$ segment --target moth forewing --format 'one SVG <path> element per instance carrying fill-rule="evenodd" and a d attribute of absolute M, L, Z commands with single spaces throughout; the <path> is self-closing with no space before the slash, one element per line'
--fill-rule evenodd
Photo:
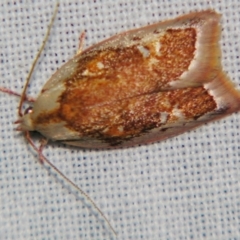
<path fill-rule="evenodd" d="M 68 144 L 88 148 L 100 148 L 123 147 L 163 140 L 196 127 L 206 122 L 214 120 L 239 110 L 238 104 L 240 97 L 239 92 L 235 90 L 222 70 L 220 59 L 220 48 L 219 44 L 220 30 L 220 15 L 210 10 L 192 13 L 170 20 L 119 34 L 89 48 L 74 57 L 64 65 L 48 80 L 35 103 L 32 112 L 25 117 L 31 126 L 49 139 L 63 141 Z"/>

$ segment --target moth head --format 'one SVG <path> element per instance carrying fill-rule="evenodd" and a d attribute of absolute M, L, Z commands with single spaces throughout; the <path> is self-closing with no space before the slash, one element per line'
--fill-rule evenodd
<path fill-rule="evenodd" d="M 25 110 L 23 116 L 18 120 L 14 123 L 16 123 L 20 125 L 17 128 L 17 130 L 22 131 L 33 131 L 35 130 L 33 124 L 31 116 L 33 107 L 30 106 L 26 109 Z"/>

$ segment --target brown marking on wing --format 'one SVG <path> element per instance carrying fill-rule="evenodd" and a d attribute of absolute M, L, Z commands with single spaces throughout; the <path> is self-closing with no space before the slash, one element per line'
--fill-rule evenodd
<path fill-rule="evenodd" d="M 181 121 L 184 119 L 188 121 L 192 120 L 216 109 L 216 104 L 212 96 L 202 87 L 196 88 L 189 88 L 149 94 L 121 100 L 100 106 L 88 107 L 84 107 L 76 101 L 75 104 L 70 105 L 63 103 L 60 110 L 45 114 L 39 114 L 38 121 L 42 124 L 61 120 L 67 122 L 67 126 L 71 129 L 78 132 L 80 136 L 89 136 L 102 139 L 124 139 L 131 138 L 156 127 L 164 126 L 169 123 Z M 182 118 L 175 114 L 173 110 L 177 110 L 182 113 Z M 162 122 L 161 114 L 166 114 L 166 119 Z"/>
<path fill-rule="evenodd" d="M 105 49 L 105 51 L 91 53 L 81 59 L 75 74 L 71 79 L 66 79 L 66 86 L 67 90 L 62 99 L 68 98 L 69 104 L 77 99 L 82 102 L 85 107 L 90 106 L 109 103 L 109 102 L 140 95 L 160 91 L 168 86 L 169 82 L 176 80 L 187 70 L 194 57 L 196 38 L 196 30 L 193 28 L 181 29 L 168 30 L 161 38 L 147 44 L 141 45 L 137 44 L 130 47 Z M 142 47 L 150 52 L 149 56 L 144 56 L 138 47 Z M 156 47 L 157 41 L 160 47 L 159 52 L 156 52 Z"/>
<path fill-rule="evenodd" d="M 79 132 L 79 136 L 89 136 L 117 141 L 133 137 L 154 128 L 162 126 L 170 122 L 179 121 L 179 116 L 175 115 L 173 110 L 179 110 L 184 117 L 189 120 L 200 116 L 215 109 L 216 105 L 214 100 L 203 87 L 189 88 L 168 91 L 161 89 L 169 84 L 168 83 L 180 77 L 188 68 L 194 57 L 196 38 L 196 31 L 193 27 L 184 29 L 169 29 L 158 40 L 142 45 L 135 45 L 123 48 L 110 48 L 100 52 L 92 52 L 82 57 L 74 76 L 70 79 L 66 79 L 66 90 L 59 99 L 60 108 L 50 112 L 42 113 L 36 118 L 35 123 L 48 124 L 52 122 L 64 121 L 69 129 Z M 164 113 L 166 118 L 163 123 L 162 113 Z M 156 47 L 156 44 L 160 45 L 159 52 Z M 143 47 L 144 51 L 140 51 L 138 47 Z"/>

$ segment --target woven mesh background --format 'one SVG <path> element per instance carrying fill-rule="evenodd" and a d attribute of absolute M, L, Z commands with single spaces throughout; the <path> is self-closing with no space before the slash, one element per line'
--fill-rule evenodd
<path fill-rule="evenodd" d="M 179 240 L 186 239 L 240 239 L 240 157 L 239 114 L 235 114 L 220 121 L 206 125 L 198 129 L 160 143 L 126 149 L 112 150 L 85 150 L 54 143 L 50 143 L 44 150 L 44 154 L 75 183 L 89 194 L 110 221 L 118 234 L 118 239 L 157 239 Z M 18 98 L 0 92 L 0 239 L 70 239 L 115 239 L 104 220 L 80 194 L 75 194 L 66 182 L 61 180 L 53 171 L 39 163 L 36 153 L 26 143 L 21 133 L 15 131 L 13 122 L 17 119 Z M 122 31 L 175 17 L 188 12 L 210 8 L 222 13 L 222 61 L 223 67 L 238 88 L 240 81 L 240 1 L 236 0 L 225 1 L 187 0 L 142 1 L 138 0 L 118 0 L 82 1 L 67 0 L 61 1 L 56 21 L 45 49 L 34 72 L 28 94 L 36 97 L 42 86 L 55 70 L 74 55 L 77 49 L 80 31 L 86 30 L 85 47 L 89 46 Z M 16 91 L 21 92 L 27 74 L 45 33 L 56 1 L 30 0 L 28 1 L 1 1 L 0 6 L 0 85 Z"/>

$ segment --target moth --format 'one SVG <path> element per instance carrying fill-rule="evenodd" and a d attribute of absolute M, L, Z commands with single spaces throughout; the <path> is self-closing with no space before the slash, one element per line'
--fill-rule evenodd
<path fill-rule="evenodd" d="M 116 35 L 81 52 L 75 56 L 59 69 L 44 85 L 30 112 L 24 115 L 19 122 L 21 131 L 37 131 L 47 138 L 56 141 L 61 141 L 67 144 L 87 148 L 99 148 L 126 147 L 158 141 L 180 134 L 207 122 L 221 118 L 239 110 L 240 93 L 235 89 L 222 69 L 221 64 L 219 41 L 220 33 L 220 15 L 211 10 L 188 14 L 171 20 L 136 29 Z"/>
<path fill-rule="evenodd" d="M 21 97 L 19 108 L 18 130 L 23 131 L 28 141 L 39 154 L 41 159 L 52 166 L 60 175 L 87 198 L 107 222 L 112 231 L 116 234 L 110 223 L 91 198 L 70 180 L 42 155 L 41 148 L 37 148 L 29 135 L 29 131 L 38 131 L 47 139 L 85 148 L 107 148 L 126 147 L 160 141 L 192 129 L 207 122 L 215 120 L 240 110 L 240 94 L 234 87 L 222 69 L 219 41 L 221 29 L 220 22 L 220 15 L 212 10 L 206 10 L 187 14 L 174 19 L 132 30 L 116 35 L 81 52 L 82 42 L 77 54 L 52 75 L 43 87 L 39 95 L 30 108 L 22 114 L 22 105 L 25 99 L 33 101 L 26 97 L 26 91 L 33 69 L 44 46 L 43 44 L 33 64 Z M 18 94 L 0 87 L 0 90 L 12 94 Z M 46 38 L 49 34 L 52 23 L 51 22 Z"/>

